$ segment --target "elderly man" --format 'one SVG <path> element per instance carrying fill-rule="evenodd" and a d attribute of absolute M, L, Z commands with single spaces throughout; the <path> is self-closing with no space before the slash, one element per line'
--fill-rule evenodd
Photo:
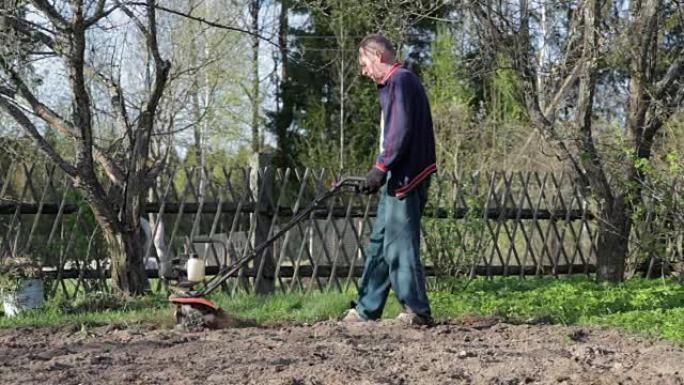
<path fill-rule="evenodd" d="M 366 253 L 366 260 L 358 298 L 354 307 L 348 310 L 343 317 L 344 322 L 359 322 L 381 318 L 390 287 L 394 291 L 403 309 L 397 319 L 408 324 L 430 324 L 432 320 L 426 289 L 424 271 L 420 258 L 420 219 L 426 203 L 430 175 L 436 171 L 435 143 L 429 103 L 424 89 L 418 77 L 396 61 L 396 51 L 390 41 L 381 35 L 373 34 L 363 38 L 359 48 L 359 64 L 363 75 L 373 80 L 378 86 L 382 114 L 381 119 L 381 142 L 380 153 L 374 166 L 368 173 L 362 191 L 368 194 L 380 193 L 377 216 Z"/>

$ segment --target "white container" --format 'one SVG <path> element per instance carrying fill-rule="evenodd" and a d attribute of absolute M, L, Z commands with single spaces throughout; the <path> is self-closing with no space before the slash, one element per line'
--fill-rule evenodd
<path fill-rule="evenodd" d="M 43 308 L 44 302 L 44 287 L 43 280 L 39 279 L 28 279 L 20 281 L 16 290 L 11 292 L 3 292 L 2 297 L 5 316 L 9 317 L 13 317 L 26 310 Z"/>
<path fill-rule="evenodd" d="M 205 264 L 204 260 L 195 256 L 193 256 L 187 260 L 187 272 L 188 280 L 192 282 L 200 282 L 204 279 L 205 275 Z"/>

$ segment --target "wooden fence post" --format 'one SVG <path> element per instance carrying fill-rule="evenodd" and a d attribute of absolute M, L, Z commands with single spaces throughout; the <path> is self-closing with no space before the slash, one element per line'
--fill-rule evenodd
<path fill-rule="evenodd" d="M 251 241 L 254 248 L 266 241 L 269 237 L 271 222 L 271 218 L 267 213 L 273 201 L 273 184 L 274 174 L 271 163 L 273 155 L 265 153 L 255 153 L 250 162 L 250 186 L 255 202 L 255 208 L 252 219 L 254 222 L 255 229 Z M 268 294 L 274 292 L 275 288 L 275 272 L 276 268 L 273 256 L 273 250 L 272 246 L 265 249 L 253 262 L 253 267 L 255 272 L 254 289 L 257 294 Z"/>

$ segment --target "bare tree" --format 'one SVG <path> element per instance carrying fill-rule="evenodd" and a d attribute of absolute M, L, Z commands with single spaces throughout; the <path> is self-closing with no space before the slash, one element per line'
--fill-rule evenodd
<path fill-rule="evenodd" d="M 44 0 L 32 0 L 18 5 L 5 7 L 0 10 L 3 25 L 9 26 L 0 56 L 0 73 L 3 81 L 0 105 L 34 140 L 38 147 L 70 177 L 74 184 L 83 194 L 94 213 L 110 249 L 112 266 L 112 280 L 114 288 L 125 294 L 137 294 L 143 292 L 147 282 L 142 261 L 143 250 L 140 232 L 140 219 L 147 189 L 163 166 L 163 156 L 152 157 L 151 144 L 159 105 L 166 86 L 171 65 L 162 55 L 157 38 L 157 18 L 154 0 L 134 5 L 121 1 L 99 0 L 95 1 L 73 0 L 54 3 Z M 150 77 L 149 92 L 134 103 L 113 68 L 105 69 L 93 64 L 93 57 L 89 53 L 95 50 L 88 38 L 94 29 L 106 30 L 102 25 L 114 12 L 121 18 L 127 18 L 144 38 L 144 46 L 150 57 L 149 73 Z M 68 89 L 71 96 L 71 113 L 67 116 L 52 109 L 31 86 L 21 71 L 22 62 L 14 53 L 28 48 L 25 54 L 28 58 L 49 55 L 56 65 L 62 65 L 68 75 Z M 96 138 L 94 118 L 96 114 L 95 87 L 107 90 L 109 97 L 108 115 L 115 116 L 115 123 L 122 135 L 115 148 L 107 148 Z M 47 130 L 56 131 L 74 144 L 75 156 L 70 157 L 47 142 L 44 135 Z M 17 8 L 31 12 L 31 17 L 18 13 Z M 13 36 L 20 36 L 23 40 L 17 41 Z"/>
<path fill-rule="evenodd" d="M 560 158 L 568 160 L 577 173 L 578 180 L 587 187 L 595 201 L 599 222 L 597 259 L 598 279 L 620 282 L 624 275 L 633 210 L 641 201 L 643 175 L 639 163 L 650 158 L 655 136 L 662 126 L 682 104 L 684 51 L 676 46 L 673 60 L 668 60 L 658 39 L 665 33 L 664 19 L 670 11 L 661 0 L 650 0 L 631 2 L 618 2 L 611 17 L 610 3 L 599 0 L 587 0 L 563 3 L 568 11 L 560 17 L 568 21 L 562 29 L 563 38 L 556 44 L 557 52 L 550 72 L 554 78 L 550 79 L 551 89 L 541 91 L 537 63 L 538 39 L 531 24 L 540 17 L 527 0 L 497 2 L 485 1 L 471 1 L 471 11 L 481 23 L 486 41 L 509 55 L 521 77 L 528 114 L 533 123 L 546 139 L 557 146 Z M 623 157 L 617 162 L 612 162 L 606 148 L 599 143 L 595 109 L 597 87 L 601 74 L 607 72 L 621 73 L 629 84 L 629 94 L 626 98 Z M 616 65 L 607 60 L 608 53 L 619 54 L 625 60 Z M 543 10 L 545 23 L 551 7 L 546 4 Z M 620 17 L 621 8 L 628 5 L 631 11 Z M 541 94 L 548 95 L 544 108 L 540 102 Z"/>

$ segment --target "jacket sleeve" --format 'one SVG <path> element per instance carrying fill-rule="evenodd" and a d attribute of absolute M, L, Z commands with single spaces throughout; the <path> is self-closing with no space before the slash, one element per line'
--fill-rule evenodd
<path fill-rule="evenodd" d="M 376 161 L 375 167 L 385 172 L 392 170 L 393 166 L 406 154 L 408 146 L 410 142 L 412 133 L 411 126 L 412 107 L 410 90 L 411 86 L 410 79 L 404 75 L 398 75 L 391 86 L 390 93 L 390 99 L 384 114 L 384 138 L 382 146 L 382 150 Z"/>

